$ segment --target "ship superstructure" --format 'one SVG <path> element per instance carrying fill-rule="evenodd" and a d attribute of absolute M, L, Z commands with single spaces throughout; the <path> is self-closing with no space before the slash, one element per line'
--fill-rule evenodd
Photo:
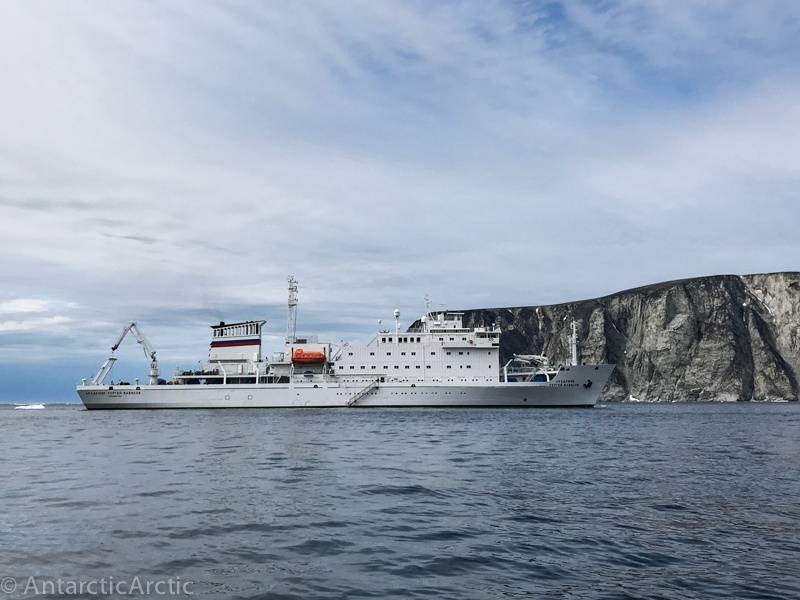
<path fill-rule="evenodd" d="M 335 345 L 296 335 L 298 289 L 296 280 L 290 276 L 287 332 L 283 348 L 267 357 L 262 353 L 262 333 L 266 325 L 264 319 L 212 325 L 207 364 L 194 371 L 179 370 L 170 382 L 157 379 L 155 352 L 134 322 L 126 328 L 103 367 L 93 379 L 78 386 L 77 391 L 86 408 L 193 408 L 411 406 L 593 406 L 613 369 L 613 365 L 577 365 L 577 334 L 573 323 L 572 341 L 573 364 L 552 367 L 545 356 L 519 355 L 500 365 L 500 326 L 468 327 L 463 324 L 463 313 L 443 310 L 425 314 L 417 326 L 401 333 L 399 311 L 395 310 L 395 331 L 379 331 L 368 343 Z M 149 385 L 104 383 L 115 361 L 113 354 L 128 331 L 133 331 L 151 361 Z"/>

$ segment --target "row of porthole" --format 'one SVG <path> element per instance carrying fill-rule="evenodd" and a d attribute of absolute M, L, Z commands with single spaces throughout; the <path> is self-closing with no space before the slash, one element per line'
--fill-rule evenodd
<path fill-rule="evenodd" d="M 437 395 L 440 393 L 436 391 L 429 391 L 427 392 L 389 392 L 390 395 L 422 395 L 426 394 L 431 395 Z M 340 396 L 350 396 L 353 394 L 342 392 L 340 392 L 335 395 Z M 451 395 L 456 392 L 445 391 L 447 392 L 442 392 L 443 395 Z M 466 391 L 459 391 L 458 394 L 462 395 L 466 395 Z M 376 395 L 378 392 L 370 392 L 365 395 Z"/>
<path fill-rule="evenodd" d="M 353 365 L 349 365 L 350 370 L 355 370 L 357 366 Z M 370 366 L 370 370 L 376 370 L 377 366 L 375 365 Z M 366 370 L 366 366 L 361 365 L 359 370 Z M 404 368 L 406 369 L 410 369 L 412 365 L 405 365 Z M 344 370 L 344 365 L 339 365 L 339 370 Z M 387 370 L 390 368 L 387 364 L 382 368 Z M 421 369 L 421 365 L 415 365 L 415 369 Z M 426 365 L 426 369 L 430 369 L 433 367 L 430 365 Z M 395 364 L 394 369 L 398 369 L 401 367 Z M 466 365 L 467 370 L 473 367 L 470 365 Z M 446 368 L 451 369 L 453 365 L 447 365 Z M 465 368 L 465 365 L 459 365 L 459 368 Z M 491 364 L 487 366 L 491 369 Z"/>

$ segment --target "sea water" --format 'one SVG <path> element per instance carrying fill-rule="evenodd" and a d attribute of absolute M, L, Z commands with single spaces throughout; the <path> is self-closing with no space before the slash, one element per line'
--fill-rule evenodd
<path fill-rule="evenodd" d="M 160 411 L 86 411 L 74 405 L 28 411 L 0 410 L 0 572 L 7 597 L 29 597 L 47 581 L 77 582 L 190 582 L 177 592 L 204 598 L 781 598 L 800 597 L 800 404 L 735 404 L 608 405 L 591 410 L 388 409 Z"/>

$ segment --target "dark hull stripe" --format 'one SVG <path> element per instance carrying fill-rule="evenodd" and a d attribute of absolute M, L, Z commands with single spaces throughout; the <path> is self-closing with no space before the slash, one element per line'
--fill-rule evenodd
<path fill-rule="evenodd" d="M 593 404 L 560 405 L 556 404 L 530 405 L 509 404 L 495 405 L 428 405 L 424 404 L 414 405 L 382 405 L 364 406 L 354 405 L 350 407 L 342 405 L 332 406 L 295 406 L 259 407 L 235 405 L 229 406 L 181 406 L 159 407 L 144 405 L 132 405 L 122 406 L 112 404 L 96 404 L 84 407 L 88 410 L 281 410 L 352 409 L 377 410 L 382 408 L 407 409 L 415 409 L 419 408 L 430 409 L 483 409 L 580 409 L 595 408 Z"/>
<path fill-rule="evenodd" d="M 210 345 L 211 348 L 244 346 L 257 345 L 261 343 L 259 339 L 252 339 L 248 340 L 239 340 L 217 341 L 212 341 Z"/>

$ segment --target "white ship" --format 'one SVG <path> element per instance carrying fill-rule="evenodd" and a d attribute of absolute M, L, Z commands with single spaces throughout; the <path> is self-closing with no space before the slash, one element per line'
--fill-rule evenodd
<path fill-rule="evenodd" d="M 262 334 L 266 321 L 260 320 L 212 325 L 207 365 L 197 371 L 178 371 L 171 381 L 160 380 L 155 351 L 134 322 L 126 327 L 112 348 L 112 354 L 91 381 L 83 380 L 76 390 L 87 409 L 359 407 L 593 407 L 615 366 L 607 364 L 579 365 L 577 359 L 577 339 L 574 321 L 571 335 L 572 355 L 571 365 L 551 366 L 546 356 L 517 354 L 504 364 L 500 364 L 500 326 L 465 328 L 462 313 L 445 311 L 429 312 L 420 320 L 422 325 L 406 332 L 400 332 L 399 311 L 395 310 L 395 332 L 381 331 L 366 345 L 346 344 L 338 346 L 296 336 L 297 282 L 289 277 L 289 319 L 284 349 L 262 358 Z M 116 360 L 114 353 L 129 332 L 138 339 L 150 363 L 149 383 L 104 383 Z"/>

